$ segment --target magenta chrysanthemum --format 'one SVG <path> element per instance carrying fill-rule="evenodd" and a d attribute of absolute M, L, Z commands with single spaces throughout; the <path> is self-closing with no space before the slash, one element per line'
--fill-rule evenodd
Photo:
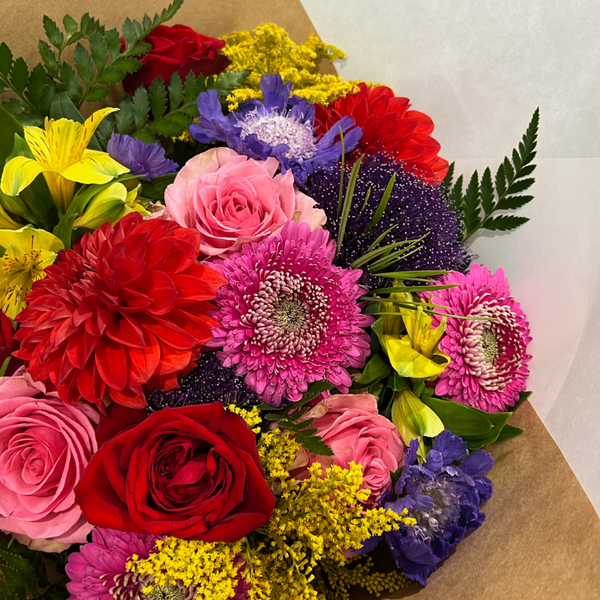
<path fill-rule="evenodd" d="M 158 537 L 151 534 L 130 533 L 110 529 L 96 528 L 92 533 L 92 542 L 83 545 L 78 552 L 71 554 L 65 569 L 70 580 L 66 587 L 71 595 L 69 600 L 139 600 L 143 597 L 141 589 L 149 582 L 142 580 L 138 574 L 127 571 L 126 566 L 129 559 L 135 554 L 141 559 L 147 558 L 154 549 Z"/>
<path fill-rule="evenodd" d="M 475 263 L 467 275 L 455 272 L 444 277 L 443 284 L 457 284 L 457 287 L 437 292 L 434 296 L 434 302 L 449 308 L 437 310 L 459 316 L 470 316 L 485 320 L 466 320 L 449 318 L 445 335 L 439 345 L 440 349 L 452 359 L 441 375 L 435 389 L 436 395 L 443 396 L 488 412 L 499 412 L 515 405 L 521 392 L 527 388 L 525 382 L 529 375 L 527 345 L 531 341 L 529 325 L 519 305 L 511 295 L 508 282 L 501 268 L 492 276 L 487 268 Z M 440 316 L 434 316 L 435 327 L 440 323 Z"/>
<path fill-rule="evenodd" d="M 225 366 L 237 365 L 237 374 L 246 376 L 246 384 L 267 402 L 277 405 L 284 399 L 299 401 L 310 382 L 326 380 L 343 392 L 352 384 L 346 367 L 362 368 L 369 353 L 369 336 L 361 328 L 371 324 L 374 318 L 362 314 L 357 299 L 367 291 L 357 283 L 363 271 L 332 266 L 337 246 L 325 230 L 319 228 L 312 232 L 308 223 L 289 221 L 280 234 L 257 243 L 246 243 L 242 250 L 223 262 L 210 264 L 230 282 L 219 290 L 217 298 L 218 309 L 214 316 L 222 325 L 214 331 L 213 347 L 223 347 L 221 355 Z"/>

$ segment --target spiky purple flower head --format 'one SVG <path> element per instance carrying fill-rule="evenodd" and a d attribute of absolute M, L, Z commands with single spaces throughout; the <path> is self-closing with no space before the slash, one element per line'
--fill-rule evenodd
<path fill-rule="evenodd" d="M 172 408 L 197 404 L 203 404 L 218 401 L 224 404 L 248 405 L 260 403 L 260 399 L 254 392 L 249 389 L 243 378 L 235 375 L 236 367 L 225 367 L 217 356 L 215 352 L 204 352 L 200 356 L 194 369 L 179 380 L 179 388 L 169 391 L 155 389 L 147 395 L 147 399 L 149 406 L 156 410 L 168 407 Z"/>
<path fill-rule="evenodd" d="M 345 136 L 344 148 L 347 153 L 358 144 L 363 132 L 348 115 L 339 120 L 317 141 L 314 131 L 315 113 L 314 105 L 297 95 L 291 95 L 292 83 L 284 84 L 281 75 L 264 74 L 261 78 L 260 86 L 263 94 L 263 102 L 253 99 L 240 105 L 237 111 L 224 115 L 216 90 L 209 90 L 200 94 L 198 101 L 199 121 L 190 126 L 190 132 L 196 141 L 203 143 L 221 141 L 240 154 L 244 154 L 254 159 L 265 160 L 270 157 L 277 158 L 284 174 L 290 168 L 293 172 L 296 183 L 303 183 L 309 174 L 321 166 L 336 162 L 341 157 L 342 145 L 338 138 L 341 129 Z"/>
<path fill-rule="evenodd" d="M 81 546 L 79 551 L 71 554 L 65 568 L 70 581 L 66 586 L 71 595 L 69 600 L 139 600 L 143 598 L 141 589 L 149 582 L 138 574 L 127 571 L 126 564 L 135 553 L 141 559 L 147 558 L 154 549 L 158 537 L 151 534 L 122 532 L 118 530 L 95 528 L 92 533 L 92 541 Z"/>
<path fill-rule="evenodd" d="M 418 439 L 412 440 L 405 458 L 405 466 L 393 492 L 388 492 L 380 499 L 380 506 L 398 513 L 408 510 L 407 516 L 415 519 L 415 526 L 401 524 L 398 530 L 386 533 L 382 536 L 369 539 L 359 551 L 362 555 L 373 550 L 382 539 L 386 541 L 397 566 L 406 576 L 426 586 L 428 577 L 449 555 L 466 534 L 480 527 L 486 516 L 480 510 L 481 504 L 491 497 L 493 490 L 492 482 L 485 476 L 493 468 L 494 461 L 491 455 L 480 449 L 467 455 L 467 446 L 463 440 L 446 429 L 436 437 L 423 465 L 417 464 Z"/>
<path fill-rule="evenodd" d="M 245 375 L 245 383 L 266 402 L 279 405 L 282 399 L 299 401 L 311 382 L 325 380 L 331 382 L 341 391 L 347 391 L 352 382 L 346 368 L 351 367 L 362 368 L 369 353 L 369 336 L 362 328 L 372 324 L 373 317 L 361 314 L 361 306 L 356 300 L 367 291 L 357 283 L 361 275 L 361 270 L 343 269 L 332 265 L 337 246 L 325 230 L 319 228 L 312 232 L 308 223 L 289 221 L 277 236 L 246 244 L 228 259 L 210 264 L 230 282 L 218 290 L 216 318 L 222 325 L 216 329 L 210 347 L 224 347 L 220 354 L 225 366 L 237 366 L 237 375 Z"/>
<path fill-rule="evenodd" d="M 379 237 L 391 228 L 381 242 L 381 246 L 397 242 L 422 239 L 416 251 L 398 260 L 384 271 L 411 270 L 461 270 L 469 264 L 470 256 L 465 244 L 460 241 L 461 225 L 458 217 L 445 197 L 441 187 L 428 184 L 415 174 L 405 171 L 403 166 L 382 154 L 374 154 L 365 158 L 361 166 L 347 223 L 341 251 L 334 263 L 346 267 L 367 253 Z M 327 226 L 334 238 L 338 235 L 341 219 L 338 213 L 338 200 L 342 166 L 336 165 L 321 168 L 310 176 L 304 189 L 327 214 Z M 385 211 L 375 227 L 369 227 L 376 213 L 387 186 L 394 174 L 396 180 Z M 385 281 L 373 275 L 365 268 L 361 283 L 369 287 L 380 287 Z M 344 175 L 347 186 L 348 170 Z"/>
<path fill-rule="evenodd" d="M 527 352 L 527 345 L 531 340 L 529 326 L 525 315 L 511 294 L 508 282 L 501 268 L 493 276 L 487 268 L 475 263 L 466 275 L 455 272 L 443 277 L 443 284 L 457 284 L 454 288 L 433 293 L 433 302 L 448 308 L 440 308 L 437 312 L 460 316 L 473 317 L 480 320 L 469 320 L 447 317 L 447 326 L 445 334 L 439 344 L 440 350 L 452 358 L 450 363 L 442 373 L 435 389 L 436 394 L 488 412 L 499 412 L 515 405 L 521 392 L 525 391 L 529 370 L 527 363 L 531 357 Z M 435 327 L 439 324 L 441 317 L 433 314 Z"/>

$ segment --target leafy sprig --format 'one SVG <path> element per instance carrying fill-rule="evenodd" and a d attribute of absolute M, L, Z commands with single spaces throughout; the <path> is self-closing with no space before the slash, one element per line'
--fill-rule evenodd
<path fill-rule="evenodd" d="M 148 143 L 157 142 L 157 137 L 170 138 L 180 137 L 188 129 L 194 118 L 199 116 L 197 101 L 199 94 L 210 89 L 215 89 L 220 97 L 224 98 L 235 88 L 241 85 L 251 72 L 247 71 L 227 72 L 206 78 L 202 75 L 197 76 L 190 70 L 184 82 L 177 72 L 172 76 L 168 88 L 162 78 L 157 77 L 148 89 L 141 85 L 132 97 L 126 97 L 119 105 L 120 110 L 116 117 L 116 129 L 118 133 L 132 135 Z"/>
<path fill-rule="evenodd" d="M 464 223 L 463 239 L 467 240 L 480 230 L 503 231 L 513 230 L 527 222 L 529 218 L 508 214 L 497 214 L 518 209 L 533 200 L 533 196 L 521 194 L 533 185 L 535 179 L 530 176 L 537 166 L 533 163 L 536 153 L 539 119 L 539 107 L 534 113 L 527 130 L 517 148 L 512 151 L 511 158 L 506 157 L 499 167 L 493 180 L 490 168 L 486 168 L 481 178 L 476 170 L 471 177 L 465 191 L 463 191 L 464 179 L 462 175 L 454 182 L 454 163 L 451 164 L 447 175 L 442 184 L 448 193 L 450 199 L 457 211 L 462 216 Z"/>
<path fill-rule="evenodd" d="M 79 23 L 69 15 L 65 16 L 61 27 L 48 16 L 44 16 L 44 28 L 48 41 L 40 41 L 38 47 L 41 61 L 31 72 L 22 58 L 14 59 L 12 52 L 5 43 L 0 44 L 0 93 L 13 92 L 17 97 L 4 102 L 4 106 L 24 124 L 41 124 L 45 116 L 51 116 L 51 108 L 56 96 L 65 93 L 78 111 L 84 102 L 96 102 L 104 99 L 110 95 L 110 85 L 121 82 L 130 73 L 137 71 L 142 65 L 140 58 L 151 49 L 151 45 L 143 41 L 156 27 L 170 20 L 183 4 L 183 0 L 174 0 L 172 4 L 152 18 L 145 14 L 142 22 L 126 19 L 120 33 L 116 28 L 108 30 L 88 14 L 83 15 Z M 63 59 L 66 48 L 74 46 L 73 61 L 75 68 Z"/>
<path fill-rule="evenodd" d="M 300 401 L 291 403 L 285 409 L 275 410 L 272 406 L 264 404 L 259 407 L 266 411 L 262 418 L 268 421 L 276 421 L 279 428 L 287 430 L 295 434 L 297 442 L 308 451 L 318 456 L 332 456 L 333 452 L 326 442 L 317 434 L 318 430 L 309 426 L 313 424 L 314 419 L 302 419 L 311 408 L 308 403 L 323 392 L 331 390 L 334 386 L 325 380 L 310 384 L 308 390 Z"/>

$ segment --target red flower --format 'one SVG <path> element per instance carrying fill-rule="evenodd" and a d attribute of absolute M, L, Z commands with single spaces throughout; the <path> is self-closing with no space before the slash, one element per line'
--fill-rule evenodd
<path fill-rule="evenodd" d="M 276 501 L 264 477 L 257 450 L 255 436 L 241 417 L 225 409 L 221 403 L 164 409 L 150 415 L 113 405 L 98 429 L 99 451 L 93 456 L 76 490 L 76 499 L 90 523 L 101 527 L 141 533 L 145 532 L 211 542 L 234 542 L 268 522 Z"/>
<path fill-rule="evenodd" d="M 8 357 L 10 358 L 5 375 L 8 376 L 12 375 L 24 362 L 11 354 L 20 348 L 18 341 L 14 336 L 12 322 L 8 316 L 1 312 L 0 313 L 0 369 Z"/>
<path fill-rule="evenodd" d="M 363 131 L 362 139 L 352 155 L 369 154 L 380 152 L 392 155 L 396 160 L 405 162 L 407 170 L 414 170 L 422 174 L 427 182 L 441 181 L 446 175 L 448 168 L 448 161 L 437 156 L 441 147 L 439 143 L 431 137 L 434 127 L 432 120 L 425 114 L 409 109 L 410 103 L 407 98 L 396 97 L 390 88 L 382 86 L 370 88 L 363 83 L 359 83 L 360 91 L 339 99 L 326 107 L 318 104 L 315 105 L 316 112 L 315 127 L 318 135 L 322 135 L 332 127 L 334 123 L 348 114 Z"/>
<path fill-rule="evenodd" d="M 138 71 L 127 76 L 123 83 L 125 89 L 128 93 L 132 93 L 142 85 L 149 87 L 154 80 L 159 76 L 167 83 L 174 73 L 178 72 L 183 81 L 191 70 L 197 76 L 201 74 L 206 77 L 223 72 L 230 64 L 229 59 L 218 52 L 225 46 L 225 41 L 203 35 L 184 25 L 176 25 L 172 27 L 161 25 L 154 29 L 144 41 L 151 44 L 153 49 L 141 59 L 142 66 Z"/>
<path fill-rule="evenodd" d="M 172 389 L 177 387 L 177 376 L 191 369 L 202 345 L 212 338 L 212 327 L 218 324 L 206 314 L 216 307 L 209 303 L 225 279 L 210 268 L 195 262 L 199 252 L 200 236 L 197 231 L 181 227 L 174 222 L 159 219 L 144 221 L 138 213 L 132 213 L 115 225 L 106 224 L 92 234 L 86 234 L 74 249 L 60 254 L 55 264 L 46 270 L 47 277 L 35 283 L 28 297 L 28 307 L 17 316 L 22 325 L 16 335 L 22 347 L 15 355 L 27 361 L 33 379 L 55 386 L 63 401 L 72 404 L 83 398 L 103 409 L 103 402 L 110 399 L 126 406 L 141 408 L 147 405 L 142 386 Z"/>

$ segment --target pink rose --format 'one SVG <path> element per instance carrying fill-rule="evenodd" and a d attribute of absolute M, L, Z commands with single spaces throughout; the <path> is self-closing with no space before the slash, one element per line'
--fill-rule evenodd
<path fill-rule="evenodd" d="M 363 488 L 370 489 L 372 493 L 368 503 L 375 503 L 385 490 L 391 489 L 391 472 L 395 472 L 404 462 L 405 449 L 395 425 L 389 420 L 378 413 L 376 398 L 369 394 L 332 395 L 314 407 L 305 415 L 305 419 L 314 418 L 312 426 L 317 429 L 319 434 L 335 453 L 332 457 L 317 456 L 307 452 L 297 458 L 295 465 L 299 470 L 294 472 L 294 476 L 301 479 L 306 477 L 309 465 L 318 461 L 324 468 L 335 465 L 348 469 L 350 461 L 363 466 Z"/>
<path fill-rule="evenodd" d="M 250 159 L 227 148 L 214 148 L 191 159 L 178 174 L 173 184 L 167 187 L 165 194 L 165 203 L 170 217 L 182 226 L 198 229 L 202 235 L 201 252 L 210 257 L 220 255 L 224 258 L 228 253 L 239 251 L 243 244 L 277 234 L 286 222 L 293 219 L 307 221 L 313 230 L 325 224 L 326 218 L 324 211 L 315 208 L 315 201 L 297 190 L 294 186 L 293 174 L 289 171 L 284 175 L 275 173 L 279 165 L 277 159 L 271 157 L 264 161 Z"/>
<path fill-rule="evenodd" d="M 28 373 L 0 378 L 0 516 L 0 529 L 14 534 L 20 540 L 37 550 L 54 551 L 74 543 L 84 543 L 91 528 L 76 501 L 74 491 L 92 455 L 97 449 L 95 426 L 99 420 L 99 413 L 87 405 L 80 408 L 67 405 L 54 393 L 46 394 L 45 386 L 32 380 Z"/>

